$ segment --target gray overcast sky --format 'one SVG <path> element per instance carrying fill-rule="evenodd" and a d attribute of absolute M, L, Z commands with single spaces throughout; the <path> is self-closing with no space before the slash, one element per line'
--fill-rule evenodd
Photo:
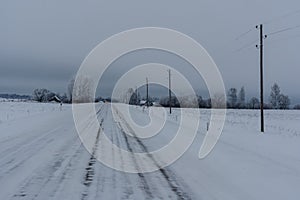
<path fill-rule="evenodd" d="M 217 64 L 221 72 L 227 88 L 245 86 L 248 97 L 253 96 L 258 96 L 259 74 L 258 50 L 254 46 L 235 53 L 234 51 L 258 38 L 258 31 L 254 30 L 239 40 L 234 40 L 237 36 L 255 26 L 256 24 L 274 19 L 271 23 L 265 23 L 265 33 L 271 32 L 300 24 L 300 13 L 296 13 L 287 17 L 279 17 L 300 9 L 300 0 L 287 0 L 283 1 L 267 0 L 236 0 L 176 1 L 172 0 L 158 1 L 105 1 L 77 0 L 28 0 L 24 1 L 6 0 L 0 0 L 0 89 L 0 93 L 14 93 L 31 94 L 34 88 L 43 87 L 62 93 L 66 91 L 67 83 L 75 74 L 86 55 L 99 43 L 108 37 L 121 31 L 137 27 L 152 26 L 171 28 L 189 35 L 205 47 Z M 288 94 L 293 100 L 300 101 L 298 90 L 300 86 L 299 75 L 299 62 L 300 28 L 269 37 L 265 42 L 265 81 L 266 95 L 269 95 L 271 83 L 278 82 L 283 93 Z M 133 57 L 114 63 L 115 67 L 107 76 L 112 78 L 117 72 L 117 68 L 135 63 L 167 61 L 168 55 L 162 61 L 156 52 L 147 52 L 142 56 L 138 53 Z M 110 85 L 109 78 L 103 82 L 103 95 L 108 94 L 104 85 Z M 199 91 L 205 90 L 205 86 L 199 86 Z M 187 72 L 187 76 L 193 76 L 191 72 Z"/>

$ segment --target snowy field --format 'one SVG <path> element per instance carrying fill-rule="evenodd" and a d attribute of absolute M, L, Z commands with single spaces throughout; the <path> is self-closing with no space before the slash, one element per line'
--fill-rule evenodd
<path fill-rule="evenodd" d="M 232 200 L 269 199 L 275 200 L 280 199 L 298 200 L 300 196 L 300 111 L 266 111 L 266 131 L 264 135 L 259 132 L 259 110 L 228 110 L 224 129 L 220 139 L 212 152 L 203 160 L 198 160 L 198 152 L 206 133 L 207 123 L 210 117 L 210 110 L 201 110 L 200 126 L 195 141 L 182 157 L 170 166 L 152 173 L 134 174 L 120 172 L 109 168 L 95 160 L 96 155 L 89 154 L 82 144 L 77 134 L 72 115 L 71 105 L 63 105 L 61 110 L 59 104 L 53 104 L 18 102 L 0 102 L 0 199 L 6 200 L 15 199 L 36 199 L 40 200 L 49 199 L 83 200 L 88 199 L 210 199 Z M 98 119 L 105 133 L 112 142 L 126 150 L 137 152 L 147 150 L 151 151 L 168 143 L 173 136 L 177 129 L 180 118 L 180 109 L 174 109 L 173 115 L 168 115 L 165 127 L 157 137 L 136 141 L 138 140 L 123 133 L 111 115 L 111 104 L 98 104 L 96 108 L 98 112 Z M 133 118 L 138 124 L 145 124 L 149 123 L 148 111 L 133 105 L 130 111 Z M 122 158 L 120 152 L 113 151 L 109 156 L 99 142 L 97 146 L 102 154 L 108 156 L 113 159 Z M 193 118 L 195 110 L 190 109 L 183 109 Z M 136 163 L 137 167 L 142 163 Z"/>

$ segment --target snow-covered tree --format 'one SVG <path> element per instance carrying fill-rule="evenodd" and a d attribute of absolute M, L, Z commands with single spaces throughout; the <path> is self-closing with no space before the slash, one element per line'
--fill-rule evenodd
<path fill-rule="evenodd" d="M 199 108 L 207 108 L 207 103 L 201 96 L 197 95 L 197 97 Z"/>
<path fill-rule="evenodd" d="M 132 105 L 138 105 L 139 103 L 139 101 L 136 91 L 134 91 L 131 87 L 130 90 L 131 88 L 130 92 L 130 96 L 129 99 L 130 97 L 129 104 Z"/>
<path fill-rule="evenodd" d="M 239 92 L 238 97 L 238 107 L 241 108 L 245 108 L 245 91 L 244 87 L 242 87 Z"/>
<path fill-rule="evenodd" d="M 272 108 L 277 109 L 279 108 L 279 104 L 280 92 L 280 88 L 277 83 L 273 83 L 275 84 L 271 87 L 270 102 L 270 103 L 272 107 Z"/>
<path fill-rule="evenodd" d="M 206 107 L 207 108 L 211 108 L 212 106 L 212 99 L 210 98 L 206 99 L 208 100 L 204 100 Z"/>
<path fill-rule="evenodd" d="M 57 94 L 46 89 L 42 88 L 43 89 L 35 89 L 33 93 L 33 100 L 40 102 L 48 102 L 53 100 L 55 96 L 60 96 L 58 95 Z"/>
<path fill-rule="evenodd" d="M 72 101 L 72 102 L 77 103 L 83 103 L 94 102 L 92 91 L 93 86 L 92 83 L 89 78 L 84 76 L 79 76 L 81 77 L 77 77 L 75 83 L 73 84 Z"/>
<path fill-rule="evenodd" d="M 169 101 L 169 97 L 164 97 L 160 99 L 159 104 L 165 107 L 168 107 L 170 104 L 171 103 L 171 106 L 174 107 L 180 107 L 180 105 L 178 99 L 177 100 L 176 96 L 171 96 L 171 101 L 170 103 Z"/>
<path fill-rule="evenodd" d="M 47 91 L 49 92 L 45 94 L 44 97 L 43 102 L 45 102 L 52 101 L 56 95 L 54 92 Z"/>
<path fill-rule="evenodd" d="M 68 103 L 69 101 L 69 100 L 66 93 L 62 94 L 64 95 L 59 95 L 60 100 L 64 103 Z"/>
<path fill-rule="evenodd" d="M 298 104 L 294 106 L 293 109 L 295 109 L 300 110 L 300 104 Z"/>
<path fill-rule="evenodd" d="M 210 99 L 209 103 L 212 105 L 209 105 L 213 108 L 225 108 L 226 106 L 226 97 L 224 95 L 220 94 L 214 94 L 212 98 Z"/>
<path fill-rule="evenodd" d="M 279 109 L 288 109 L 290 104 L 290 100 L 288 96 L 281 94 L 279 96 L 278 105 Z"/>
<path fill-rule="evenodd" d="M 51 92 L 48 90 L 43 88 L 41 89 L 35 89 L 33 92 L 33 98 L 35 101 L 42 102 L 46 102 L 47 100 L 47 95 Z"/>
<path fill-rule="evenodd" d="M 271 88 L 270 101 L 271 107 L 274 109 L 288 109 L 290 104 L 290 100 L 289 97 L 281 93 L 280 88 L 276 82 Z"/>
<path fill-rule="evenodd" d="M 249 102 L 248 105 L 249 108 L 252 109 L 258 109 L 260 106 L 259 100 L 255 97 L 252 97 Z"/>
<path fill-rule="evenodd" d="M 194 95 L 187 95 L 189 96 L 178 97 L 179 103 L 180 103 L 180 107 L 185 108 L 183 107 L 190 108 L 197 108 L 199 107 L 198 100 Z"/>
<path fill-rule="evenodd" d="M 67 92 L 69 100 L 69 102 L 72 102 L 73 89 L 75 80 L 73 77 L 69 82 L 67 88 Z"/>
<path fill-rule="evenodd" d="M 230 88 L 228 92 L 228 99 L 229 107 L 234 108 L 236 107 L 237 101 L 237 92 L 236 88 Z"/>

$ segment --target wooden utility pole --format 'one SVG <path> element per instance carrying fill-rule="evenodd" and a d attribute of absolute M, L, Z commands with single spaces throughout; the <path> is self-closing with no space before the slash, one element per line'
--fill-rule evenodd
<path fill-rule="evenodd" d="M 146 78 L 146 104 L 148 108 L 149 106 L 149 101 L 148 88 L 148 78 Z"/>
<path fill-rule="evenodd" d="M 136 88 L 136 105 L 139 105 L 140 101 L 139 100 L 139 95 L 137 85 Z"/>
<path fill-rule="evenodd" d="M 169 109 L 170 115 L 172 113 L 171 98 L 171 71 L 169 68 L 168 72 L 169 70 L 169 108 L 170 110 Z"/>
<path fill-rule="evenodd" d="M 263 24 L 260 24 L 259 28 L 260 30 L 260 102 L 261 120 L 261 132 L 264 132 L 264 105 L 263 86 L 263 41 L 266 36 L 263 35 Z M 258 29 L 258 26 L 257 27 Z"/>

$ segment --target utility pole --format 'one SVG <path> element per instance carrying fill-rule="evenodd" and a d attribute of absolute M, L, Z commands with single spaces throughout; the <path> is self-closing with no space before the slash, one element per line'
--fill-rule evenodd
<path fill-rule="evenodd" d="M 170 115 L 172 113 L 172 109 L 171 106 L 172 108 L 171 103 L 171 70 L 170 69 L 168 70 L 169 74 L 169 107 L 170 111 L 169 109 Z"/>
<path fill-rule="evenodd" d="M 148 88 L 148 78 L 146 78 L 146 102 L 148 108 L 149 106 L 149 101 Z"/>
<path fill-rule="evenodd" d="M 260 31 L 260 47 L 259 45 L 260 53 L 260 103 L 261 121 L 261 132 L 264 132 L 264 105 L 263 86 L 263 41 L 267 36 L 265 35 L 264 37 L 263 32 L 263 24 L 258 25 L 260 26 L 256 26 L 257 30 L 259 27 Z"/>
<path fill-rule="evenodd" d="M 140 102 L 139 99 L 139 95 L 137 85 L 136 88 L 136 104 L 137 106 Z"/>

